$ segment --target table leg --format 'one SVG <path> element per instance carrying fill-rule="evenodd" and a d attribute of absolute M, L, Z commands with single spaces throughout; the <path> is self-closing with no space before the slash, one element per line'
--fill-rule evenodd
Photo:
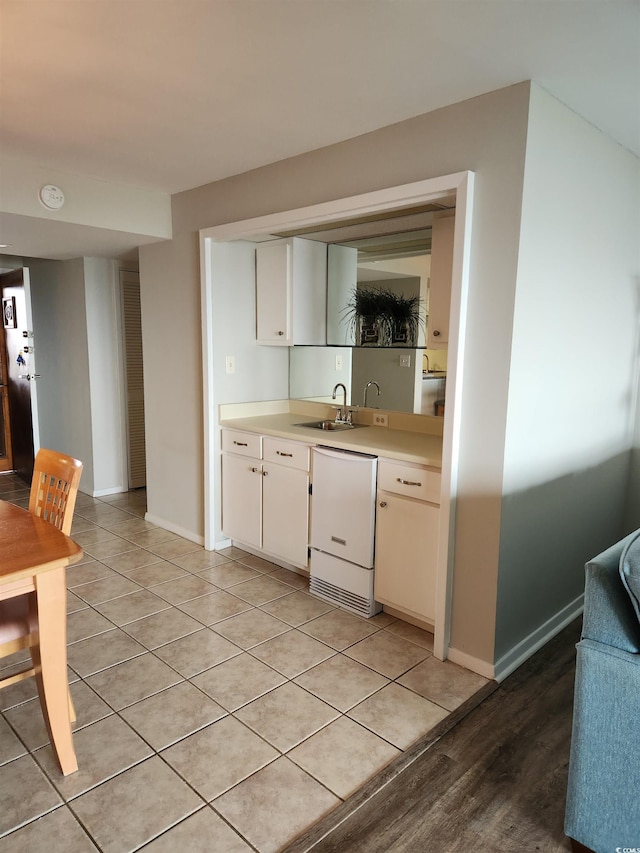
<path fill-rule="evenodd" d="M 66 640 L 66 597 L 65 568 L 44 572 L 35 576 L 39 631 L 39 641 L 32 650 L 40 701 L 53 748 L 64 776 L 75 772 L 78 768 L 72 736 L 68 694 Z"/>

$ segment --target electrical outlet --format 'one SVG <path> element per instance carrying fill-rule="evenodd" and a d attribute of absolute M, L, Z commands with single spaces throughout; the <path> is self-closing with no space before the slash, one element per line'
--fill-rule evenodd
<path fill-rule="evenodd" d="M 226 374 L 235 374 L 235 356 L 227 356 L 225 359 L 225 370 Z"/>
<path fill-rule="evenodd" d="M 344 368 L 343 367 L 342 355 L 336 355 L 335 358 L 335 369 L 336 371 L 340 371 Z"/>
<path fill-rule="evenodd" d="M 411 366 L 411 356 L 409 355 L 402 355 L 400 356 L 399 365 L 401 367 L 405 367 L 407 368 Z"/>
<path fill-rule="evenodd" d="M 375 412 L 373 416 L 373 426 L 388 427 L 388 415 L 385 413 Z"/>

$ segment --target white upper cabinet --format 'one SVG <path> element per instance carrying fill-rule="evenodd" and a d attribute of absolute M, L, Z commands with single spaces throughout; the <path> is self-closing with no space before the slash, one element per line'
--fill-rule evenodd
<path fill-rule="evenodd" d="M 428 347 L 432 349 L 442 349 L 448 346 L 453 255 L 455 217 L 453 211 L 443 214 L 434 214 L 432 229 L 431 267 L 429 291 Z"/>
<path fill-rule="evenodd" d="M 296 344 L 317 345 L 326 345 L 327 246 L 323 243 L 294 237 L 256 244 L 256 307 L 257 327 L 256 338 L 258 344 L 289 346 Z"/>

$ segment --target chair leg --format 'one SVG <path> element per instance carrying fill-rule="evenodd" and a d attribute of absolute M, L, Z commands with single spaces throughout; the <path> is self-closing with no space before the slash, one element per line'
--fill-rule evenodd
<path fill-rule="evenodd" d="M 78 768 L 72 735 L 69 711 L 69 691 L 66 664 L 66 594 L 64 571 L 53 570 L 36 575 L 36 587 L 39 635 L 39 641 L 32 648 L 32 656 L 43 714 L 54 751 L 64 775 L 75 772 Z"/>
<path fill-rule="evenodd" d="M 68 700 L 69 716 L 71 723 L 75 723 L 77 720 L 77 718 L 72 698 L 71 693 L 69 688 L 68 690 Z"/>

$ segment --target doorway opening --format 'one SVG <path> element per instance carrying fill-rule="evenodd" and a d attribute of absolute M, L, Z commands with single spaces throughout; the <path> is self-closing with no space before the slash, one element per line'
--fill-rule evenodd
<path fill-rule="evenodd" d="M 450 379 L 447 386 L 448 399 L 444 420 L 440 515 L 438 541 L 436 606 L 434 654 L 443 661 L 448 655 L 453 592 L 453 551 L 461 421 L 463 371 L 456 368 L 463 363 L 466 327 L 466 309 L 473 200 L 473 172 L 462 172 L 451 175 L 434 178 L 247 220 L 211 227 L 200 231 L 201 252 L 203 364 L 204 368 L 205 548 L 213 548 L 221 514 L 221 491 L 219 402 L 215 379 L 213 319 L 215 309 L 213 283 L 217 270 L 212 248 L 215 243 L 231 243 L 235 241 L 259 242 L 287 234 L 295 234 L 406 214 L 426 204 L 451 200 L 457 211 L 454 230 L 452 282 L 450 308 L 448 363 Z"/>
<path fill-rule="evenodd" d="M 29 272 L 26 267 L 0 275 L 0 290 L 2 302 L 2 330 L 0 344 L 0 418 L 2 425 L 0 440 L 0 471 L 14 471 L 26 484 L 31 482 L 37 438 L 36 398 L 34 352 L 30 305 Z"/>

